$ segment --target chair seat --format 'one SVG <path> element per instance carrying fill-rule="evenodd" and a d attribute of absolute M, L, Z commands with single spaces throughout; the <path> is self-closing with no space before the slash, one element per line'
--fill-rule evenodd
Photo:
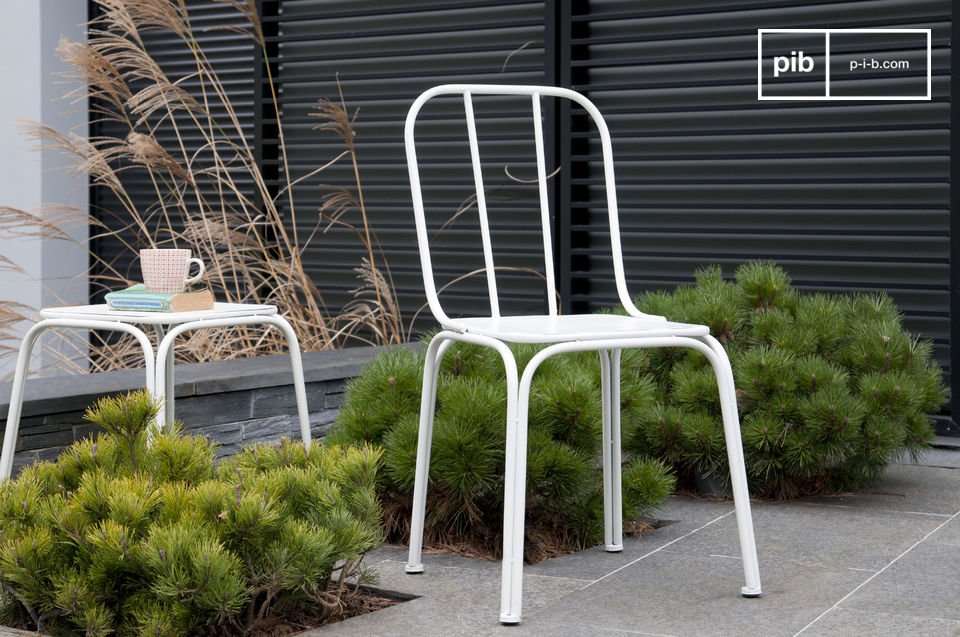
<path fill-rule="evenodd" d="M 708 326 L 609 314 L 580 314 L 555 316 L 543 315 L 498 317 L 477 317 L 454 319 L 444 323 L 444 327 L 456 331 L 487 336 L 510 342 L 525 343 L 549 343 L 578 340 L 592 340 L 612 338 L 633 338 L 675 336 L 705 336 L 709 334 Z"/>

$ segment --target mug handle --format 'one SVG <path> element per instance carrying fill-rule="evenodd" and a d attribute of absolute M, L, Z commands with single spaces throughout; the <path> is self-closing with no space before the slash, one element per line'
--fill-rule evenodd
<path fill-rule="evenodd" d="M 188 286 L 198 282 L 205 272 L 205 267 L 204 263 L 201 259 L 197 258 L 190 258 L 188 263 L 196 263 L 199 267 L 199 271 L 196 275 L 185 280 L 184 285 Z"/>

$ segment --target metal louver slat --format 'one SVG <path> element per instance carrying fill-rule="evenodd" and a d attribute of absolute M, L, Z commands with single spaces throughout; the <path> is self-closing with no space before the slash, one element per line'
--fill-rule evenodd
<path fill-rule="evenodd" d="M 904 311 L 907 327 L 936 342 L 938 358 L 949 372 L 950 224 L 950 3 L 946 0 L 807 3 L 689 1 L 655 7 L 617 0 L 593 0 L 574 4 L 572 87 L 587 94 L 608 117 L 614 142 L 627 271 L 636 292 L 690 282 L 695 267 L 718 262 L 727 274 L 748 259 L 763 258 L 781 262 L 801 289 L 839 291 L 888 291 Z M 756 93 L 757 28 L 818 27 L 928 27 L 933 29 L 933 100 L 929 102 L 759 102 Z M 571 181 L 575 209 L 572 216 L 575 307 L 596 307 L 615 299 L 615 291 L 606 281 L 610 266 L 605 234 L 592 224 L 603 202 L 597 147 L 574 137 L 575 173 Z"/>
<path fill-rule="evenodd" d="M 320 98 L 339 99 L 338 75 L 348 111 L 355 114 L 354 127 L 361 182 L 367 211 L 394 280 L 403 314 L 409 320 L 424 301 L 403 146 L 403 119 L 414 98 L 429 87 L 446 82 L 543 83 L 543 2 L 431 2 L 406 0 L 387 4 L 369 1 L 333 2 L 314 0 L 287 0 L 276 4 L 277 53 L 281 63 L 277 74 L 287 145 L 287 157 L 296 174 L 304 174 L 343 151 L 343 142 L 331 133 L 314 130 L 319 121 L 310 115 Z M 430 121 L 418 129 L 419 140 L 433 140 L 421 146 L 423 175 L 437 231 L 471 193 L 463 105 L 454 100 L 431 108 Z M 365 254 L 352 230 L 335 227 L 315 235 L 304 257 L 309 272 L 320 283 L 331 311 L 347 302 L 359 282 L 354 271 Z M 434 252 L 440 286 L 482 265 L 476 242 L 476 212 L 471 210 L 437 236 Z M 299 234 L 308 237 L 319 225 L 318 211 L 332 186 L 353 188 L 353 167 L 346 161 L 302 183 L 294 193 Z M 538 224 L 535 210 L 514 215 L 518 205 L 509 200 L 491 202 L 495 238 L 516 267 L 536 267 L 538 261 L 530 255 L 531 237 L 520 218 Z M 493 100 L 480 106 L 484 115 L 501 115 L 494 141 L 484 146 L 484 158 L 492 162 L 511 156 L 529 129 L 529 104 Z M 452 285 L 444 295 L 453 313 L 474 314 L 485 309 L 483 278 L 473 277 Z M 501 285 L 504 299 L 537 307 L 542 301 L 542 283 L 537 277 L 505 273 Z M 491 187 L 503 187 L 503 173 L 488 177 Z M 358 224 L 358 211 L 349 211 L 344 219 Z M 433 323 L 421 313 L 426 328 Z"/>
<path fill-rule="evenodd" d="M 567 86 L 588 94 L 604 114 L 613 134 L 627 270 L 634 293 L 689 282 L 696 267 L 717 262 L 727 274 L 754 257 L 777 260 L 803 290 L 890 292 L 906 314 L 906 326 L 935 342 L 938 359 L 950 372 L 950 308 L 960 297 L 951 291 L 951 222 L 951 55 L 952 6 L 947 0 L 677 0 L 665 4 L 624 0 L 396 0 L 261 0 L 272 74 L 277 86 L 291 177 L 296 180 L 338 155 L 345 146 L 333 133 L 317 130 L 316 105 L 321 98 L 339 100 L 340 87 L 351 115 L 367 211 L 387 259 L 405 318 L 411 318 L 423 301 L 402 138 L 403 117 L 416 95 L 441 82 L 543 83 Z M 930 102 L 759 102 L 756 91 L 757 28 L 932 28 L 933 98 Z M 572 131 L 563 126 L 569 115 L 547 107 L 547 125 L 557 137 L 548 149 L 548 163 L 563 169 L 550 185 L 557 221 L 555 253 L 566 310 L 587 310 L 615 302 L 603 215 L 597 143 L 574 114 Z M 507 177 L 504 168 L 521 179 L 532 175 L 529 103 L 494 98 L 477 100 L 477 114 L 487 119 L 480 131 L 494 243 L 504 256 L 500 294 L 519 311 L 543 306 L 542 282 L 527 270 L 541 270 L 535 193 Z M 432 103 L 418 132 L 439 284 L 452 281 L 481 264 L 473 210 L 444 225 L 468 197 L 472 181 L 461 102 Z M 269 116 L 260 57 L 243 36 L 213 27 L 239 19 L 229 5 L 211 0 L 191 0 L 196 35 L 221 72 L 275 192 L 283 188 L 280 140 Z M 294 189 L 295 211 L 284 210 L 306 245 L 303 259 L 333 312 L 350 299 L 364 251 L 351 230 L 322 225 L 318 212 L 334 187 L 354 188 L 353 165 L 346 161 L 305 179 Z M 485 310 L 485 281 L 475 276 L 444 291 L 452 313 L 470 314 Z M 174 37 L 155 32 L 145 34 L 160 64 L 192 87 L 191 61 L 175 51 Z M 131 257 L 118 242 L 100 238 L 95 247 L 106 258 L 129 266 Z M 131 174 L 126 183 L 135 200 L 150 205 L 153 185 Z M 119 208 L 100 190 L 93 205 L 105 221 Z M 91 135 L 115 135 L 108 123 L 94 123 Z M 187 130 L 184 142 L 193 148 L 202 141 Z M 891 38 L 888 50 L 913 55 Z M 357 223 L 356 210 L 344 218 Z"/>

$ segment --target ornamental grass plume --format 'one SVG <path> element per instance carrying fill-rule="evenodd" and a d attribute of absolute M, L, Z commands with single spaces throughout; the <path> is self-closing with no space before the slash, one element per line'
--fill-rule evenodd
<path fill-rule="evenodd" d="M 328 349 L 352 340 L 378 344 L 402 342 L 404 327 L 386 260 L 368 223 L 362 192 L 353 121 L 341 93 L 339 101 L 319 100 L 315 110 L 320 135 L 336 135 L 344 146 L 341 153 L 320 166 L 297 174 L 289 163 L 280 105 L 270 64 L 266 64 L 266 112 L 277 132 L 280 160 L 277 185 L 265 174 L 245 121 L 211 58 L 198 42 L 188 3 L 177 0 L 94 0 L 99 13 L 89 21 L 87 42 L 62 41 L 57 52 L 70 67 L 67 77 L 81 84 L 66 97 L 89 103 L 90 119 L 118 132 L 87 139 L 34 122 L 25 131 L 44 148 L 58 151 L 120 210 L 116 217 L 84 218 L 91 226 L 91 240 L 107 237 L 130 255 L 145 247 L 187 248 L 206 263 L 206 282 L 220 301 L 276 305 L 293 326 L 304 351 Z M 364 257 L 358 268 L 359 287 L 345 308 L 329 308 L 302 258 L 331 222 L 354 231 Z M 279 332 L 240 326 L 223 330 L 194 332 L 176 350 L 182 362 L 285 352 L 285 340 Z M 351 161 L 355 183 L 330 188 L 323 210 L 302 211 L 293 192 L 301 187 L 318 188 L 315 177 L 338 161 Z M 109 341 L 95 341 L 89 359 L 90 372 L 122 368 L 142 363 L 135 341 L 113 335 Z M 32 237 L 68 239 L 51 210 L 33 212 L 4 208 L 0 214 L 0 232 L 21 232 L 33 222 Z M 266 56 L 265 40 L 255 2 L 233 1 L 237 19 L 221 28 L 240 33 Z M 95 289 L 108 291 L 133 284 L 137 275 L 122 270 L 102 255 L 91 252 L 91 283 Z M 149 41 L 158 32 L 176 42 L 191 68 L 173 75 L 151 55 Z M 145 207 L 129 188 L 127 178 L 135 176 L 148 185 L 151 203 Z M 305 213 L 315 219 L 314 231 L 303 233 Z M 11 335 L 5 324 L 0 324 L 0 338 Z M 8 303 L 4 313 L 22 313 Z"/>

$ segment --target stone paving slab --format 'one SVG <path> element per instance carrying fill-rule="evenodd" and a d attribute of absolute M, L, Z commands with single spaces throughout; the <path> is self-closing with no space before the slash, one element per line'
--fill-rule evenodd
<path fill-rule="evenodd" d="M 874 611 L 869 612 L 856 609 L 842 607 L 833 611 L 801 633 L 803 637 L 848 637 L 852 635 L 868 635 L 872 637 L 902 637 L 906 635 L 913 635 L 925 637 L 960 637 L 960 622 L 926 617 L 922 617 Z"/>
<path fill-rule="evenodd" d="M 960 549 L 960 519 L 955 518 L 949 521 L 942 527 L 931 535 L 927 541 L 932 544 L 942 544 Z"/>
<path fill-rule="evenodd" d="M 655 513 L 663 526 L 636 536 L 624 537 L 624 550 L 618 553 L 609 553 L 601 546 L 547 560 L 539 564 L 527 567 L 526 572 L 580 579 L 594 580 L 637 559 L 652 550 L 659 549 L 708 523 L 734 511 L 731 502 L 679 497 L 668 498 L 664 506 Z"/>
<path fill-rule="evenodd" d="M 926 451 L 915 461 L 908 459 L 903 460 L 901 464 L 917 464 L 925 466 L 956 468 L 960 468 L 960 439 L 954 439 L 954 444 L 959 446 L 947 447 L 936 447 Z"/>
<path fill-rule="evenodd" d="M 739 596 L 743 575 L 731 502 L 674 497 L 657 514 L 668 525 L 626 540 L 623 553 L 609 554 L 599 547 L 525 568 L 523 624 L 507 627 L 498 625 L 500 564 L 447 555 L 424 554 L 425 574 L 414 577 L 403 574 L 406 548 L 388 547 L 373 555 L 383 588 L 421 595 L 419 599 L 307 634 L 312 635 L 401 635 L 570 637 L 644 635 L 763 635 L 960 635 L 960 517 L 954 517 L 960 510 L 960 451 L 936 449 L 917 463 L 891 465 L 880 484 L 864 493 L 783 503 L 758 502 L 753 505 L 764 594 L 759 600 Z"/>
<path fill-rule="evenodd" d="M 364 637 L 414 635 L 421 637 L 468 637 L 485 635 L 498 625 L 500 570 L 499 564 L 446 556 L 473 562 L 469 567 L 441 566 L 425 556 L 426 572 L 419 575 L 407 575 L 403 569 L 405 561 L 383 560 L 375 566 L 380 577 L 377 587 L 386 590 L 399 590 L 418 598 L 385 609 L 305 633 L 310 636 L 340 635 Z M 530 614 L 584 586 L 584 581 L 524 574 L 524 605 Z"/>
<path fill-rule="evenodd" d="M 960 622 L 960 547 L 950 547 L 924 542 L 912 550 L 841 603 L 841 607 L 871 612 L 884 612 Z"/>
<path fill-rule="evenodd" d="M 775 561 L 789 561 L 804 565 L 837 568 L 850 568 L 877 571 L 918 540 L 920 536 L 934 529 L 946 520 L 944 516 L 878 511 L 857 507 L 842 509 L 806 504 L 784 503 L 755 503 L 752 507 L 760 565 Z M 735 516 L 730 515 L 666 549 L 672 552 L 706 555 L 723 555 L 736 557 L 740 555 Z"/>
<path fill-rule="evenodd" d="M 405 574 L 406 548 L 389 546 L 370 553 L 367 563 L 380 576 L 379 589 L 411 595 L 415 598 L 387 609 L 304 633 L 304 637 L 348 636 L 382 637 L 519 637 L 732 636 L 886 636 L 903 635 L 960 636 L 960 467 L 960 450 L 927 455 L 927 464 L 893 464 L 879 485 L 862 494 L 783 503 L 755 502 L 753 507 L 764 596 L 755 600 L 739 596 L 743 575 L 731 502 L 674 497 L 658 513 L 668 524 L 638 537 L 626 538 L 624 552 L 609 555 L 601 547 L 558 558 L 524 569 L 523 624 L 506 628 L 498 623 L 500 563 L 446 554 L 424 553 L 425 574 Z M 0 630 L 0 637 L 19 637 L 24 634 Z"/>
<path fill-rule="evenodd" d="M 849 507 L 906 512 L 934 513 L 948 516 L 960 510 L 960 470 L 941 466 L 929 466 L 909 464 L 894 464 L 887 469 L 882 480 L 874 487 L 868 487 L 862 493 L 806 499 L 805 502 Z M 945 452 L 960 455 L 960 451 Z"/>
<path fill-rule="evenodd" d="M 525 620 L 520 626 L 500 626 L 487 633 L 485 637 L 533 636 L 540 637 L 616 637 L 639 636 L 664 637 L 668 636 L 640 631 L 628 630 L 618 630 L 589 625 L 573 624 L 566 622 L 559 622 L 544 618 L 544 614 L 539 614 Z"/>
<path fill-rule="evenodd" d="M 0 626 L 0 637 L 37 637 L 38 633 L 31 631 L 25 631 L 6 627 Z"/>
<path fill-rule="evenodd" d="M 741 562 L 734 559 L 661 551 L 609 577 L 568 596 L 539 613 L 549 615 L 552 621 L 611 629 L 643 632 L 662 635 L 703 636 L 763 636 L 791 635 L 831 606 L 841 596 L 862 582 L 870 574 L 839 568 L 835 569 L 772 561 L 763 564 L 764 596 L 758 599 L 742 598 L 739 593 L 743 578 Z M 537 635 L 533 621 L 531 621 L 524 634 Z"/>

